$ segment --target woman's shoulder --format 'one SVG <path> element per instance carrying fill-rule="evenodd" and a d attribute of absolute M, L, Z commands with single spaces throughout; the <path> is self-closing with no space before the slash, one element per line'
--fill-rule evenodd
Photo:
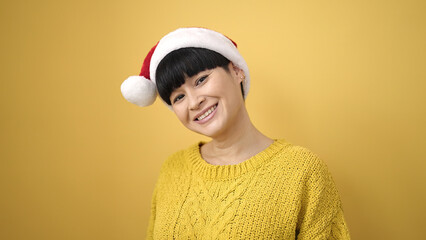
<path fill-rule="evenodd" d="M 274 168 L 282 174 L 282 176 L 286 176 L 293 181 L 303 185 L 310 189 L 310 191 L 321 191 L 321 189 L 327 188 L 331 191 L 336 191 L 334 181 L 326 163 L 315 153 L 306 147 L 295 145 L 288 143 L 282 150 L 275 162 L 280 165 Z"/>
<path fill-rule="evenodd" d="M 198 147 L 200 143 L 196 143 L 198 144 L 193 144 L 188 147 L 184 149 L 179 150 L 169 156 L 163 163 L 161 169 L 162 172 L 166 171 L 175 170 L 180 170 L 186 167 L 187 167 L 187 161 L 186 161 L 190 155 L 195 153 L 198 151 Z"/>
<path fill-rule="evenodd" d="M 283 148 L 278 156 L 281 161 L 280 162 L 287 165 L 292 168 L 307 172 L 314 172 L 320 170 L 327 170 L 327 166 L 325 162 L 315 153 L 309 149 L 305 147 L 293 144 L 283 139 L 278 140 L 283 146 Z"/>

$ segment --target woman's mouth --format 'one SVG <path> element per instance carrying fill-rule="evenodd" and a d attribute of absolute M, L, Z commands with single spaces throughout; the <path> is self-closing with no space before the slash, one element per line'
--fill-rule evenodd
<path fill-rule="evenodd" d="M 214 114 L 217 107 L 217 104 L 215 104 L 215 105 L 206 110 L 206 111 L 195 119 L 195 121 L 197 121 L 201 123 L 207 122 L 211 117 L 213 117 Z"/>

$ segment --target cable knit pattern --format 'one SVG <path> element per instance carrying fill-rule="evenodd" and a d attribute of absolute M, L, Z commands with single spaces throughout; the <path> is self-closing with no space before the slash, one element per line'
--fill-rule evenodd
<path fill-rule="evenodd" d="M 339 196 L 332 178 L 324 162 L 307 149 L 293 145 L 283 140 L 276 140 L 268 148 L 242 163 L 234 165 L 212 165 L 203 160 L 200 154 L 200 147 L 203 143 L 196 144 L 185 150 L 175 153 L 164 162 L 154 192 L 147 239 L 310 239 L 351 239 L 344 218 Z"/>

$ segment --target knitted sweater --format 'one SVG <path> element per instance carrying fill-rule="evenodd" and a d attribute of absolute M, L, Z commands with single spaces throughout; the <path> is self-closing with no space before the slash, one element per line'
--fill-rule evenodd
<path fill-rule="evenodd" d="M 315 155 L 307 149 L 293 145 L 283 140 L 276 140 L 268 148 L 247 160 L 235 165 L 212 165 L 203 160 L 200 153 L 200 147 L 203 143 L 196 144 L 185 150 L 175 153 L 164 162 L 154 191 L 147 239 L 310 239 L 351 239 L 344 218 L 339 195 L 332 178 L 325 164 Z"/>

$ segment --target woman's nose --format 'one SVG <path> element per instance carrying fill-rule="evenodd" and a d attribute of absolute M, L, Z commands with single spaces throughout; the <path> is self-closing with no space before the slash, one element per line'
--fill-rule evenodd
<path fill-rule="evenodd" d="M 205 100 L 205 98 L 204 96 L 190 95 L 189 96 L 189 109 L 192 110 L 198 110 L 202 104 Z"/>

